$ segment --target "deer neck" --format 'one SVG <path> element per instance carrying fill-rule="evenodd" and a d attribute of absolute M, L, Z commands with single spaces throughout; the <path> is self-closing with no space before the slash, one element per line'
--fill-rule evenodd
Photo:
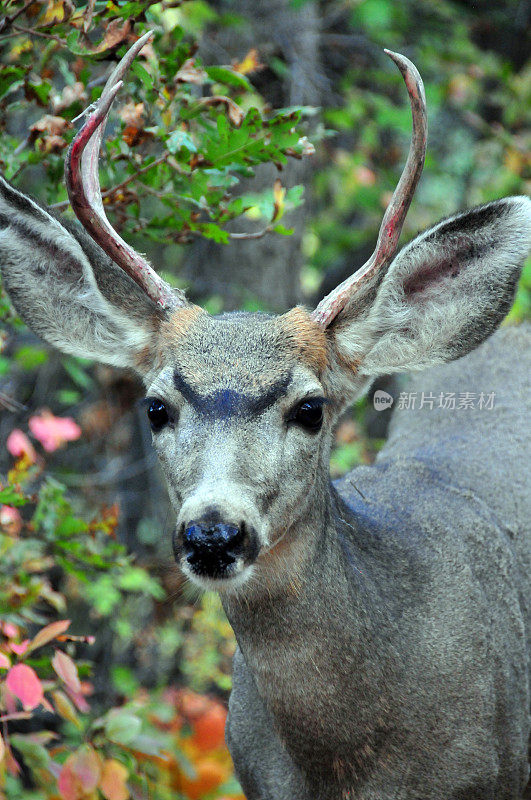
<path fill-rule="evenodd" d="M 324 504 L 319 496 L 290 533 L 291 552 L 285 553 L 282 558 L 294 566 L 294 577 L 283 590 L 264 587 L 260 593 L 225 598 L 224 607 L 247 665 L 253 676 L 258 692 L 273 718 L 277 732 L 294 759 L 304 771 L 311 769 L 331 771 L 331 779 L 336 779 L 340 763 L 357 763 L 357 774 L 364 772 L 386 727 L 389 714 L 384 686 L 388 673 L 386 654 L 381 651 L 385 639 L 386 615 L 379 602 L 381 591 L 370 564 L 364 564 L 363 541 L 356 518 L 328 482 Z M 345 719 L 341 709 L 356 708 L 353 718 Z"/>

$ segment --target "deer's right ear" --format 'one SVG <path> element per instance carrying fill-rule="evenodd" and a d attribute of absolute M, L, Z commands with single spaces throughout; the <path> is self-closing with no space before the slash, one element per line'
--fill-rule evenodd
<path fill-rule="evenodd" d="M 29 198 L 14 188 L 0 176 L 0 269 L 4 285 L 20 315 L 39 336 L 65 353 L 92 358 L 101 362 L 121 367 L 129 367 L 141 372 L 156 344 L 158 330 L 167 313 L 145 294 L 143 290 L 94 243 L 77 223 L 61 222 Z"/>

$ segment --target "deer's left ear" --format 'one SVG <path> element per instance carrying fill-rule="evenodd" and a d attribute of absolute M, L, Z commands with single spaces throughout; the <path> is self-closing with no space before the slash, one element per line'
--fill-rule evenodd
<path fill-rule="evenodd" d="M 521 267 L 531 245 L 531 201 L 525 197 L 513 197 L 494 202 L 445 220 L 416 238 L 397 255 L 379 284 L 354 296 L 328 329 L 339 365 L 350 365 L 360 376 L 371 377 L 392 372 L 416 370 L 463 356 L 477 346 L 495 330 L 511 307 Z"/>

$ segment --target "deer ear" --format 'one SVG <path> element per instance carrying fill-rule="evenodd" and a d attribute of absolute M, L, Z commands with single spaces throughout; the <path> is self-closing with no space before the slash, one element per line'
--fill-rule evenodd
<path fill-rule="evenodd" d="M 350 363 L 359 376 L 371 377 L 392 372 L 416 370 L 458 358 L 475 348 L 495 330 L 511 307 L 521 267 L 531 245 L 531 203 L 527 197 L 513 197 L 494 202 L 445 220 L 416 238 L 402 250 L 392 262 L 383 279 L 364 296 L 354 296 L 329 329 L 340 364 Z"/>
<path fill-rule="evenodd" d="M 149 351 L 155 347 L 158 329 L 165 316 L 164 311 L 95 244 L 76 223 L 61 222 L 32 200 L 15 189 L 0 176 L 0 265 L 3 282 L 18 312 L 31 328 L 46 341 L 66 353 L 93 358 L 101 362 L 122 367 L 131 367 L 142 373 L 141 363 L 149 362 Z"/>

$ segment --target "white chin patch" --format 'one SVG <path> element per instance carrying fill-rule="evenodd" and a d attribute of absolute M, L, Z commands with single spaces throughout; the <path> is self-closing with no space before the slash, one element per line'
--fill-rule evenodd
<path fill-rule="evenodd" d="M 207 591 L 216 591 L 224 593 L 234 592 L 241 588 L 249 579 L 253 572 L 253 565 L 245 566 L 243 561 L 240 557 L 235 563 L 225 577 L 212 578 L 207 575 L 202 575 L 195 572 L 190 566 L 186 560 L 182 560 L 180 565 L 181 569 L 185 576 L 198 586 Z"/>

